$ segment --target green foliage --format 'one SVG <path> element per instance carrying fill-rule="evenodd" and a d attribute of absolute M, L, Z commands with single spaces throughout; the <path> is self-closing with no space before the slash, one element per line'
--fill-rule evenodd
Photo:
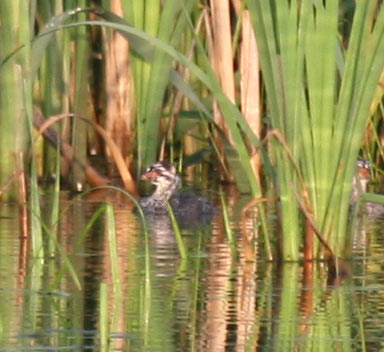
<path fill-rule="evenodd" d="M 169 82 L 164 78 L 169 76 L 172 64 L 172 60 L 162 48 L 154 48 L 150 62 L 144 61 L 138 57 L 133 60 L 136 90 L 137 108 L 137 128 L 139 132 L 137 136 L 138 156 L 139 169 L 145 168 L 156 160 L 157 156 L 159 122 L 162 114 L 162 110 L 165 92 Z M 126 10 L 127 18 L 134 27 L 141 29 L 165 43 L 176 47 L 187 24 L 186 17 L 196 5 L 197 1 L 193 0 L 184 1 L 172 0 L 167 1 L 161 4 L 159 0 L 153 0 L 143 5 L 136 0 L 125 6 Z"/>
<path fill-rule="evenodd" d="M 199 131 L 204 131 L 204 145 L 186 160 L 193 162 L 215 150 L 221 163 L 225 159 L 232 169 L 232 174 L 241 192 L 249 192 L 255 197 L 262 197 L 263 192 L 251 166 L 251 149 L 260 151 L 265 165 L 272 165 L 274 169 L 265 166 L 265 177 L 273 181 L 280 199 L 283 236 L 283 257 L 288 260 L 298 260 L 303 242 L 303 219 L 301 208 L 320 231 L 336 255 L 343 256 L 348 244 L 347 224 L 351 183 L 363 135 L 383 67 L 384 47 L 384 11 L 380 1 L 348 1 L 326 0 L 322 1 L 272 0 L 245 2 L 251 14 L 258 44 L 264 81 L 268 147 L 263 146 L 236 105 L 226 97 L 212 67 L 209 49 L 208 27 L 203 31 L 196 29 L 198 20 L 204 13 L 196 0 L 138 1 L 123 2 L 124 18 L 99 8 L 86 8 L 88 2 L 84 0 L 79 5 L 70 0 L 53 3 L 34 3 L 2 2 L 0 6 L 0 61 L 0 103 L 0 185 L 4 184 L 15 168 L 11 155 L 18 150 L 25 150 L 29 136 L 25 116 L 26 110 L 32 120 L 32 96 L 39 96 L 36 100 L 47 115 L 63 111 L 74 110 L 84 115 L 89 113 L 88 75 L 92 70 L 89 64 L 91 55 L 90 34 L 98 25 L 111 28 L 127 38 L 130 44 L 136 106 L 136 133 L 129 142 L 137 151 L 138 171 L 157 159 L 161 135 L 172 134 L 181 140 L 195 121 L 183 119 L 174 128 L 172 118 L 160 119 L 172 115 L 177 94 L 183 94 L 188 111 L 199 110 Z M 83 123 L 73 124 L 72 136 L 77 144 L 76 154 L 79 160 L 84 160 L 87 149 L 87 133 Z M 230 139 L 213 123 L 210 103 L 216 101 L 225 121 Z M 211 127 L 224 140 L 222 152 L 213 141 Z M 234 42 L 238 42 L 241 12 L 232 14 L 237 21 Z M 41 20 L 39 34 L 31 33 L 38 13 Z M 81 182 L 82 172 L 74 166 L 74 182 Z M 57 154 L 49 156 L 50 169 L 55 171 Z M 262 226 L 266 232 L 263 209 L 259 206 Z M 317 257 L 319 248 L 318 243 L 311 251 Z M 69 129 L 65 127 L 65 139 L 70 137 Z M 38 205 L 31 195 L 32 205 Z"/>
<path fill-rule="evenodd" d="M 175 238 L 178 246 L 179 253 L 182 259 L 186 260 L 188 256 L 187 249 L 184 242 L 179 225 L 176 218 L 173 210 L 170 204 L 167 204 L 168 207 L 168 211 L 173 230 L 175 234 Z"/>
<path fill-rule="evenodd" d="M 376 7 L 377 1 L 357 1 L 350 36 L 343 41 L 348 42 L 344 51 L 339 37 L 339 1 L 309 1 L 262 1 L 258 2 L 248 1 L 261 54 L 260 59 L 267 95 L 267 101 L 272 128 L 281 133 L 293 157 L 292 161 L 281 142 L 274 142 L 272 151 L 276 156 L 276 165 L 282 210 L 283 246 L 284 258 L 298 260 L 301 239 L 301 223 L 297 205 L 297 194 L 304 198 L 307 191 L 315 223 L 325 235 L 336 254 L 342 256 L 347 243 L 347 224 L 351 184 L 364 129 L 369 117 L 369 110 L 383 66 L 382 58 L 384 53 L 384 8 Z M 342 64 L 338 55 L 345 51 Z M 304 186 L 299 182 L 300 176 L 304 181 Z M 299 175 L 295 169 L 297 165 L 299 169 Z"/>
<path fill-rule="evenodd" d="M 26 107 L 25 104 L 32 105 L 30 55 L 31 49 L 29 39 L 31 35 L 30 30 L 32 26 L 30 22 L 29 11 L 29 2 L 17 1 L 2 1 L 0 5 L 0 117 L 0 187 L 11 177 L 17 168 L 15 158 L 18 153 L 25 153 L 29 138 L 27 120 L 25 112 Z M 17 197 L 16 187 L 12 187 L 9 191 L 2 195 L 3 200 L 15 200 Z M 29 89 L 27 97 L 23 94 L 25 85 Z"/>

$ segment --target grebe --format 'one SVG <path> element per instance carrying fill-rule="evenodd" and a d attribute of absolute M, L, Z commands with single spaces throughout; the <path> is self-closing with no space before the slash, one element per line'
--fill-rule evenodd
<path fill-rule="evenodd" d="M 356 204 L 362 194 L 367 192 L 369 183 L 371 176 L 371 164 L 368 160 L 358 159 L 356 168 L 356 172 L 352 182 L 351 204 Z"/>
<path fill-rule="evenodd" d="M 214 203 L 208 198 L 185 192 L 181 190 L 181 179 L 174 166 L 166 162 L 156 162 L 147 169 L 141 177 L 141 179 L 152 183 L 156 188 L 153 194 L 140 200 L 140 204 L 145 214 L 164 215 L 168 214 L 168 210 L 167 203 L 169 202 L 172 207 L 177 219 L 181 220 L 201 222 L 207 222 L 212 218 L 216 211 Z"/>
<path fill-rule="evenodd" d="M 356 173 L 354 177 L 352 185 L 351 204 L 352 206 L 356 205 L 359 199 L 362 194 L 368 192 L 368 185 L 370 181 L 371 177 L 371 163 L 365 160 L 359 159 L 357 162 L 357 168 Z M 361 205 L 364 213 L 371 217 L 381 216 L 384 215 L 384 205 L 382 204 L 370 202 L 363 202 Z"/>

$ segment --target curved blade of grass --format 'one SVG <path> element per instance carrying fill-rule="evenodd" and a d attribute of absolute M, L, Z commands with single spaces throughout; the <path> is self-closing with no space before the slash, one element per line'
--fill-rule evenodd
<path fill-rule="evenodd" d="M 57 239 L 56 233 L 52 233 L 50 226 L 49 226 L 40 219 L 40 225 L 44 230 L 44 232 L 48 235 L 50 240 L 53 244 L 56 250 L 59 254 L 64 263 L 64 269 L 68 271 L 76 287 L 80 290 L 82 289 L 81 284 L 75 269 L 72 264 L 70 259 L 66 252 L 62 248 L 60 244 Z M 54 286 L 58 285 L 59 282 L 55 282 Z"/>
<path fill-rule="evenodd" d="M 169 79 L 189 100 L 195 104 L 197 108 L 203 111 L 208 117 L 212 119 L 212 117 L 209 112 L 207 108 L 193 91 L 190 86 L 186 83 L 175 69 L 170 68 Z M 148 62 L 152 62 L 154 55 L 154 50 L 153 46 L 149 44 L 146 40 L 126 32 L 120 31 L 123 36 L 128 39 L 132 50 L 144 60 Z M 110 22 L 130 26 L 130 23 L 124 19 L 108 11 L 100 10 L 95 10 L 96 14 L 105 20 Z"/>
<path fill-rule="evenodd" d="M 81 197 L 95 190 L 102 189 L 111 189 L 120 192 L 129 198 L 135 205 L 140 217 L 142 223 L 145 240 L 145 299 L 144 297 L 145 302 L 145 306 L 148 310 L 147 311 L 148 313 L 150 309 L 151 293 L 151 277 L 150 254 L 150 241 L 147 222 L 146 221 L 144 213 L 137 199 L 131 194 L 124 190 L 114 186 L 105 186 L 101 187 L 97 187 L 86 191 L 82 193 L 78 196 Z"/>
<path fill-rule="evenodd" d="M 132 35 L 148 40 L 149 44 L 159 48 L 167 52 L 172 57 L 184 65 L 214 92 L 228 125 L 235 143 L 233 147 L 238 156 L 234 158 L 242 164 L 236 170 L 244 169 L 248 184 L 251 186 L 252 194 L 257 197 L 261 197 L 261 191 L 253 172 L 250 162 L 249 154 L 238 126 L 239 125 L 253 145 L 257 147 L 261 146 L 258 138 L 250 128 L 242 115 L 235 105 L 226 97 L 221 88 L 210 65 L 206 56 L 207 69 L 208 73 L 203 72 L 200 68 L 187 58 L 165 43 L 163 43 L 156 38 L 152 38 L 146 34 L 136 30 L 129 26 L 125 25 L 120 31 L 124 28 Z M 263 209 L 259 208 L 264 232 L 267 233 L 265 219 Z M 244 189 L 241 182 L 244 177 L 244 173 L 239 172 L 237 182 L 241 189 Z M 260 147 L 264 159 L 266 156 Z M 120 28 L 116 27 L 117 31 Z"/>
<path fill-rule="evenodd" d="M 222 91 L 212 69 L 207 65 L 207 74 L 191 61 L 171 46 L 156 38 L 152 37 L 145 33 L 126 24 L 115 23 L 95 21 L 86 21 L 72 24 L 58 26 L 55 30 L 62 28 L 69 28 L 74 26 L 89 25 L 94 25 L 107 26 L 115 29 L 122 33 L 128 33 L 132 36 L 145 41 L 150 45 L 167 53 L 169 56 L 178 61 L 186 67 L 210 89 L 215 95 L 227 122 L 228 127 L 231 131 L 235 149 L 238 155 L 237 160 L 239 160 L 244 171 L 241 175 L 242 179 L 245 175 L 254 196 L 261 196 L 261 190 L 254 175 L 250 163 L 248 151 L 243 139 L 242 132 L 246 135 L 249 141 L 256 147 L 261 147 L 260 142 L 248 125 L 241 113 L 237 108 L 225 95 Z"/>
<path fill-rule="evenodd" d="M 78 8 L 71 10 L 67 11 L 59 15 L 52 17 L 39 33 L 37 37 L 32 41 L 31 48 L 31 64 L 32 80 L 35 77 L 39 68 L 44 55 L 49 44 L 54 37 L 55 33 L 52 29 L 56 28 L 60 25 L 64 23 L 69 19 L 78 14 L 89 10 Z"/>
<path fill-rule="evenodd" d="M 109 251 L 110 259 L 111 263 L 112 281 L 113 290 L 114 294 L 113 314 L 112 323 L 111 327 L 112 331 L 117 331 L 118 327 L 118 321 L 120 316 L 121 310 L 121 306 L 123 301 L 121 281 L 120 278 L 120 269 L 119 265 L 117 244 L 116 235 L 116 230 L 113 206 L 106 204 L 106 221 L 108 237 Z"/>
<path fill-rule="evenodd" d="M 144 236 L 145 234 L 146 252 L 146 271 L 150 273 L 150 259 L 149 240 L 148 227 L 145 218 L 144 214 L 136 198 L 129 193 L 122 189 L 114 186 L 105 186 L 101 187 L 96 187 L 85 191 L 78 195 L 72 202 L 73 202 L 78 198 L 84 197 L 87 194 L 93 191 L 101 189 L 111 189 L 122 193 L 130 199 L 136 206 L 142 221 Z M 70 261 L 66 255 L 61 248 L 54 233 L 52 233 L 50 229 L 47 225 L 42 222 L 39 222 L 43 228 L 48 234 L 55 245 L 55 247 L 59 252 L 63 258 L 65 265 L 63 269 L 69 270 L 74 281 L 79 289 L 81 289 L 81 285 L 76 273 Z M 91 218 L 83 232 L 75 244 L 75 248 L 79 245 L 80 241 L 83 241 L 88 232 L 95 222 L 106 210 L 104 206 L 102 206 L 93 214 Z M 57 275 L 55 286 L 61 281 L 62 275 Z M 116 254 L 113 254 L 114 258 L 118 258 Z M 68 209 L 72 206 L 70 205 L 66 208 Z M 117 253 L 115 248 L 113 253 Z M 66 211 L 64 209 L 62 213 Z"/>
<path fill-rule="evenodd" d="M 259 140 L 250 129 L 239 110 L 237 108 L 225 95 L 222 91 L 220 86 L 213 72 L 206 73 L 190 60 L 175 49 L 167 44 L 156 38 L 151 37 L 146 34 L 131 27 L 95 21 L 89 21 L 84 23 L 103 25 L 106 25 L 112 28 L 128 31 L 133 34 L 146 39 L 150 43 L 155 46 L 164 51 L 173 58 L 185 66 L 203 82 L 214 93 L 221 108 L 229 128 L 231 131 L 235 146 L 244 170 L 253 193 L 257 196 L 261 193 L 258 185 L 254 177 L 249 161 L 249 155 L 247 149 L 240 132 L 238 125 L 239 124 L 243 131 L 254 145 L 258 147 L 260 146 Z"/>
<path fill-rule="evenodd" d="M 80 22 L 66 25 L 58 24 L 55 28 L 51 27 L 51 31 L 69 27 L 89 24 L 107 26 L 116 29 L 123 35 L 129 38 L 132 48 L 146 59 L 150 59 L 153 54 L 153 47 L 163 51 L 173 58 L 177 60 L 185 66 L 207 86 L 215 95 L 220 106 L 232 135 L 241 165 L 244 170 L 253 193 L 256 196 L 260 196 L 261 192 L 253 174 L 252 169 L 250 165 L 248 152 L 238 127 L 239 125 L 250 141 L 255 147 L 260 147 L 260 141 L 250 128 L 242 115 L 235 105 L 228 99 L 222 91 L 212 69 L 208 68 L 208 73 L 203 72 L 200 68 L 171 46 L 158 39 L 130 26 L 125 20 L 113 14 L 101 9 L 95 9 L 93 12 L 106 19 L 113 20 L 113 23 L 108 22 L 90 21 Z M 207 110 L 187 84 L 182 84 L 183 80 L 178 75 L 175 71 L 170 71 L 170 77 L 179 88 L 182 88 L 184 93 L 188 93 L 188 97 L 197 104 L 203 111 L 207 112 Z M 49 30 L 42 35 L 44 36 L 50 33 Z M 93 11 L 88 8 L 82 11 Z M 40 36 L 35 39 L 39 40 Z M 264 158 L 267 155 L 263 154 Z"/>
<path fill-rule="evenodd" d="M 213 70 L 210 69 L 208 73 L 206 73 L 190 60 L 183 55 L 170 45 L 157 38 L 151 36 L 146 33 L 126 24 L 115 23 L 96 21 L 86 21 L 70 24 L 57 26 L 54 30 L 58 30 L 61 28 L 67 28 L 84 25 L 95 25 L 104 26 L 116 29 L 121 33 L 128 33 L 147 42 L 152 46 L 163 51 L 186 67 L 210 89 L 214 93 L 223 113 L 233 137 L 237 152 L 248 181 L 251 186 L 252 191 L 256 196 L 260 196 L 260 190 L 254 177 L 252 169 L 249 162 L 249 155 L 238 126 L 239 126 L 246 135 L 251 143 L 256 147 L 260 147 L 260 141 L 250 128 L 242 115 L 235 105 L 228 99 L 222 91 L 220 86 L 214 74 Z"/>
<path fill-rule="evenodd" d="M 230 245 L 232 249 L 232 255 L 235 243 L 230 223 L 228 211 L 224 197 L 224 195 L 222 190 L 221 187 L 219 191 L 222 210 L 222 216 L 223 214 L 225 232 L 227 237 L 228 242 Z"/>
<path fill-rule="evenodd" d="M 383 69 L 384 42 L 384 7 L 377 7 L 377 2 L 357 2 L 352 28 L 340 84 L 337 80 L 338 69 L 343 66 L 340 62 L 340 45 L 338 29 L 339 1 L 325 1 L 311 2 L 294 0 L 276 2 L 273 7 L 270 1 L 248 1 L 248 7 L 251 13 L 261 55 L 261 65 L 268 98 L 272 126 L 283 134 L 302 172 L 314 211 L 316 222 L 321 231 L 330 236 L 329 242 L 336 255 L 342 255 L 347 240 L 346 227 L 348 222 L 349 200 L 352 180 L 362 135 L 369 113 L 369 107 L 380 75 Z M 297 185 L 297 180 L 284 154 L 275 145 L 277 153 L 277 165 L 280 187 L 284 237 L 287 241 L 284 250 L 287 254 L 293 244 L 292 239 L 300 233 L 296 202 L 288 184 Z"/>
<path fill-rule="evenodd" d="M 78 195 L 79 198 L 83 197 L 89 193 L 94 191 L 97 190 L 105 189 L 109 189 L 122 193 L 132 201 L 136 207 L 138 212 L 139 212 L 140 218 L 142 222 L 143 228 L 143 232 L 145 233 L 146 237 L 150 237 L 148 235 L 148 226 L 145 217 L 144 213 L 136 197 L 123 189 L 120 188 L 115 186 L 109 185 L 108 186 L 96 187 L 87 190 Z"/>
<path fill-rule="evenodd" d="M 171 205 L 167 202 L 169 216 L 170 216 L 171 223 L 174 231 L 176 240 L 177 242 L 179 253 L 182 259 L 187 259 L 188 255 L 187 252 L 182 236 L 181 231 Z"/>
<path fill-rule="evenodd" d="M 105 214 L 105 205 L 104 205 L 100 207 L 92 214 L 92 215 L 81 234 L 76 238 L 76 241 L 73 248 L 73 253 L 77 253 L 79 247 L 83 242 L 91 229 L 95 224 L 98 219 L 104 214 Z M 61 281 L 67 270 L 67 268 L 65 265 L 60 267 L 60 271 L 55 275 L 55 280 L 52 286 L 54 287 L 58 287 L 60 285 Z M 60 212 L 59 218 L 73 206 L 70 204 L 64 209 Z M 54 232 L 53 235 L 55 234 Z"/>
<path fill-rule="evenodd" d="M 126 189 L 132 194 L 137 194 L 137 192 L 133 178 L 129 170 L 128 169 L 121 152 L 113 140 L 102 127 L 93 121 L 81 116 L 74 114 L 62 114 L 58 115 L 52 116 L 44 122 L 40 127 L 39 132 L 42 134 L 52 124 L 62 119 L 70 117 L 74 117 L 83 121 L 91 125 L 98 132 L 108 145 L 117 167 L 124 184 L 125 189 Z"/>

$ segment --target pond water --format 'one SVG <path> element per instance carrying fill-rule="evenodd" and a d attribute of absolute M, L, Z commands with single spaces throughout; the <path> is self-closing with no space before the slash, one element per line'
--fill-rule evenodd
<path fill-rule="evenodd" d="M 248 214 L 247 218 L 241 218 L 241 208 L 248 200 L 241 197 L 228 202 L 232 235 L 237 245 L 231 245 L 221 215 L 216 216 L 211 223 L 181 229 L 188 256 L 185 260 L 181 259 L 172 226 L 168 221 L 149 222 L 149 237 L 145 236 L 139 216 L 119 201 L 114 201 L 113 212 L 116 228 L 116 236 L 108 230 L 107 221 L 112 219 L 102 214 L 91 225 L 89 220 L 104 204 L 90 200 L 62 201 L 60 223 L 57 228 L 57 244 L 52 237 L 48 237 L 44 257 L 34 258 L 31 253 L 32 240 L 20 238 L 19 210 L 17 206 L 1 205 L 0 213 L 0 351 L 210 351 L 384 351 L 384 262 L 383 219 L 366 220 L 357 230 L 353 260 L 346 263 L 347 274 L 339 280 L 329 281 L 324 263 L 287 263 L 279 265 L 266 260 L 262 240 L 254 231 L 256 214 Z M 255 261 L 250 263 L 244 259 L 244 234 L 255 238 L 253 249 Z M 72 272 L 66 260 L 72 265 Z"/>

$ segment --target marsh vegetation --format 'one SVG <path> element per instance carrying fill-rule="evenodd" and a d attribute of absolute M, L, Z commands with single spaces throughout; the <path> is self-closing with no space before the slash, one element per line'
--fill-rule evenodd
<path fill-rule="evenodd" d="M 351 188 L 358 157 L 370 160 L 374 184 L 379 184 L 383 162 L 382 130 L 384 79 L 384 7 L 382 1 L 328 0 L 319 1 L 171 0 L 130 1 L 86 0 L 27 1 L 16 0 L 0 2 L 0 193 L 2 206 L 18 203 L 21 237 L 27 240 L 31 255 L 37 261 L 57 254 L 77 288 L 81 285 L 71 259 L 59 242 L 61 217 L 79 200 L 104 189 L 115 196 L 132 212 L 139 194 L 138 178 L 156 160 L 169 160 L 184 177 L 202 188 L 211 187 L 222 212 L 219 216 L 232 259 L 238 256 L 251 263 L 257 261 L 261 249 L 265 261 L 284 262 L 329 263 L 332 274 L 343 273 L 342 260 L 351 258 L 355 220 L 350 213 Z M 105 216 L 109 243 L 114 244 L 115 211 L 104 204 L 84 221 L 83 238 L 99 218 Z M 145 293 L 149 294 L 151 269 L 150 224 L 138 217 L 144 238 Z M 231 192 L 248 198 L 240 209 L 241 231 L 236 234 L 231 228 Z M 172 231 L 177 234 L 178 253 L 185 260 L 189 260 L 188 250 L 170 209 Z M 119 278 L 117 250 L 111 246 L 112 278 Z M 66 191 L 79 192 L 65 207 L 61 200 Z M 309 273 L 317 276 L 316 265 L 307 265 L 303 281 Z M 116 302 L 122 302 L 121 287 L 114 286 Z M 117 327 L 104 315 L 99 315 L 105 326 Z M 105 287 L 101 289 L 100 305 L 107 304 Z M 364 195 L 365 199 L 383 202 L 379 195 Z M 41 195 L 49 192 L 49 207 Z M 109 332 L 104 331 L 102 346 Z"/>

